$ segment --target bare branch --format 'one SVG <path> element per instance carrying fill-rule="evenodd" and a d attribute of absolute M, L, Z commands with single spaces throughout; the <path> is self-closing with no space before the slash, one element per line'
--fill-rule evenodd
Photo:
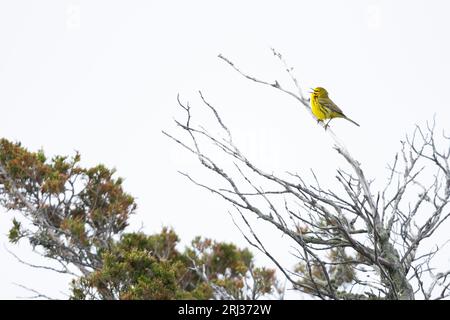
<path fill-rule="evenodd" d="M 440 152 L 434 137 L 435 123 L 427 125 L 426 132 L 417 126 L 412 136 L 402 143 L 401 152 L 395 156 L 393 164 L 388 167 L 388 175 L 385 187 L 378 191 L 374 191 L 360 164 L 351 154 L 343 142 L 328 127 L 327 132 L 333 140 L 335 149 L 346 161 L 350 168 L 350 172 L 338 168 L 336 177 L 340 186 L 337 190 L 326 189 L 312 170 L 312 183 L 300 174 L 287 173 L 287 177 L 265 171 L 259 168 L 246 157 L 233 142 L 231 131 L 220 116 L 218 109 L 205 99 L 203 93 L 199 92 L 202 102 L 213 114 L 215 122 L 225 137 L 214 136 L 208 129 L 194 124 L 190 112 L 190 107 L 178 101 L 187 115 L 184 122 L 176 121 L 177 126 L 190 138 L 189 144 L 163 131 L 167 136 L 197 157 L 201 165 L 221 180 L 227 186 L 214 187 L 199 182 L 186 173 L 181 173 L 195 184 L 219 196 L 234 207 L 251 236 L 247 236 L 237 222 L 233 221 L 249 243 L 267 256 L 281 270 L 294 289 L 325 299 L 414 299 L 415 295 L 422 294 L 426 299 L 441 298 L 449 296 L 450 278 L 446 272 L 433 275 L 430 263 L 438 250 L 416 256 L 424 239 L 431 237 L 450 217 L 448 206 L 450 199 L 450 151 Z M 271 225 L 276 231 L 294 241 L 298 264 L 295 271 L 289 271 L 265 247 L 246 216 L 252 215 Z M 281 54 L 272 49 L 273 54 L 279 59 L 296 88 L 297 93 L 286 89 L 277 81 L 271 82 L 259 79 L 244 72 L 222 54 L 218 57 L 243 77 L 254 82 L 274 88 L 295 98 L 311 113 L 308 100 L 304 97 L 299 83 Z M 219 153 L 214 156 L 205 152 L 207 144 Z M 424 178 L 431 170 L 435 170 L 431 184 Z M 414 278 L 416 287 L 411 285 Z"/>

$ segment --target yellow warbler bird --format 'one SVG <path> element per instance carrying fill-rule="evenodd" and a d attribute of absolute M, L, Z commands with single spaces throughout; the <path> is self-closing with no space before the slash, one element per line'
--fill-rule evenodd
<path fill-rule="evenodd" d="M 322 121 L 326 119 L 329 119 L 325 126 L 326 129 L 330 121 L 334 118 L 343 118 L 353 123 L 359 127 L 359 124 L 347 117 L 339 107 L 329 98 L 327 90 L 321 87 L 316 87 L 311 93 L 310 101 L 312 113 L 314 114 L 318 121 Z"/>

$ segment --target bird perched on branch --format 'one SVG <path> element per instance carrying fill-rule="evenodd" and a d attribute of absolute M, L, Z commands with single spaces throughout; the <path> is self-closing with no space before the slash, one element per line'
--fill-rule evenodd
<path fill-rule="evenodd" d="M 353 123 L 359 127 L 359 124 L 347 117 L 339 107 L 329 98 L 327 90 L 321 87 L 316 87 L 311 93 L 311 97 L 310 101 L 312 113 L 314 114 L 318 121 L 322 121 L 326 119 L 330 120 L 325 124 L 325 128 L 327 127 L 330 121 L 334 118 L 343 118 Z"/>

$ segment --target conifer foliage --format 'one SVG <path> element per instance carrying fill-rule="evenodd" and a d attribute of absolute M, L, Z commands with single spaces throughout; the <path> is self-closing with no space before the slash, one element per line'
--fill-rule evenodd
<path fill-rule="evenodd" d="M 175 231 L 165 228 L 158 234 L 149 235 L 139 232 L 125 232 L 130 215 L 136 213 L 137 205 L 134 197 L 123 190 L 123 179 L 115 176 L 115 170 L 99 165 L 89 168 L 82 167 L 79 153 L 71 157 L 59 156 L 48 159 L 43 151 L 31 152 L 19 144 L 1 138 L 0 143 L 0 205 L 14 214 L 9 235 L 10 242 L 28 241 L 39 254 L 57 262 L 60 268 L 48 267 L 55 271 L 74 275 L 70 290 L 72 299 L 251 299 L 280 292 L 273 269 L 255 267 L 253 256 L 247 249 L 239 249 L 235 245 L 198 237 L 184 250 L 178 249 L 179 238 Z"/>

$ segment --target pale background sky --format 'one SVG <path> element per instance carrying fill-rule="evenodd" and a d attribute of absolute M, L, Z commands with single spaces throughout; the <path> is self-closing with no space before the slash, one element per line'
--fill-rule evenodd
<path fill-rule="evenodd" d="M 163 225 L 173 226 L 185 243 L 197 234 L 248 246 L 227 214 L 229 208 L 223 201 L 187 182 L 175 171 L 184 170 L 207 182 L 209 176 L 199 169 L 195 162 L 160 133 L 162 129 L 173 130 L 172 117 L 181 115 L 176 106 L 177 93 L 190 102 L 201 118 L 202 109 L 196 91 L 200 89 L 219 110 L 239 139 L 241 149 L 264 168 L 274 172 L 294 171 L 307 174 L 311 167 L 319 172 L 323 183 L 332 185 L 336 167 L 345 165 L 330 147 L 329 139 L 304 110 L 291 98 L 269 88 L 259 86 L 242 78 L 216 57 L 221 52 L 247 72 L 270 81 L 279 80 L 291 86 L 279 64 L 268 48 L 273 47 L 282 52 L 305 90 L 319 85 L 327 88 L 332 99 L 352 118 L 361 124 L 360 129 L 343 120 L 334 121 L 333 128 L 366 170 L 366 175 L 382 183 L 388 162 L 392 160 L 406 132 L 436 115 L 440 126 L 449 128 L 450 110 L 447 98 L 450 69 L 449 5 L 447 1 L 334 1 L 95 1 L 0 1 L 0 136 L 21 143 L 32 151 L 43 147 L 49 155 L 81 153 L 84 165 L 100 163 L 117 168 L 118 174 L 126 178 L 125 189 L 136 197 L 139 207 L 129 230 L 136 230 L 142 225 L 146 233 L 158 232 Z M 42 270 L 33 270 L 19 263 L 4 250 L 8 248 L 27 261 L 40 262 L 25 243 L 18 246 L 9 244 L 6 235 L 14 215 L 0 210 L 0 298 L 16 298 L 30 294 L 13 284 L 18 283 L 37 289 L 50 296 L 62 298 L 68 291 L 67 278 Z M 288 266 L 295 262 L 283 240 L 269 228 L 261 236 Z M 270 265 L 267 259 L 258 255 L 258 263 Z"/>

